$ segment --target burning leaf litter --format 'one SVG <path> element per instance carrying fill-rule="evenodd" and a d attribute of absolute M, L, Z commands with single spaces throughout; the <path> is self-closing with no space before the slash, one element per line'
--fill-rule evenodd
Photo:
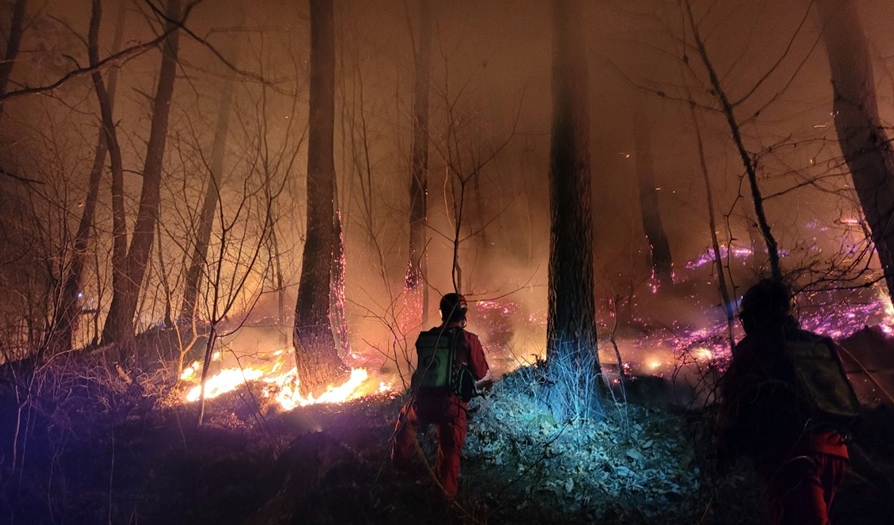
<path fill-rule="evenodd" d="M 377 386 L 372 384 L 368 371 L 362 368 L 353 368 L 348 380 L 340 385 L 330 385 L 326 391 L 318 397 L 300 395 L 298 391 L 299 382 L 296 366 L 284 371 L 293 351 L 280 349 L 268 354 L 259 354 L 250 359 L 243 358 L 238 366 L 219 369 L 205 380 L 205 399 L 212 399 L 233 391 L 253 381 L 261 383 L 261 395 L 274 400 L 284 411 L 292 410 L 296 407 L 319 403 L 338 403 L 353 400 L 377 392 L 389 391 L 392 385 L 388 382 L 380 381 Z M 201 365 L 197 360 L 185 367 L 180 379 L 192 385 L 183 395 L 183 402 L 190 403 L 198 401 L 202 393 L 201 376 Z M 211 363 L 219 363 L 220 355 L 216 354 Z"/>

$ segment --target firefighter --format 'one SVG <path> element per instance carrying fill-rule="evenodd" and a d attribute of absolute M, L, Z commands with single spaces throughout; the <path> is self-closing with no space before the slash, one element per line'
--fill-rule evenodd
<path fill-rule="evenodd" d="M 434 470 L 439 486 L 450 501 L 457 495 L 461 452 L 467 432 L 467 413 L 468 401 L 462 399 L 459 394 L 449 388 L 431 388 L 419 387 L 416 379 L 422 371 L 418 365 L 410 398 L 402 409 L 395 427 L 392 451 L 392 461 L 396 468 L 405 470 L 417 447 L 415 435 L 421 425 L 436 424 L 438 443 L 437 457 Z M 468 307 L 465 297 L 456 293 L 448 293 L 441 298 L 439 307 L 442 324 L 420 334 L 417 344 L 417 352 L 422 342 L 447 340 L 451 341 L 454 358 L 450 371 L 453 375 L 462 367 L 466 367 L 473 377 L 476 389 L 486 389 L 492 385 L 491 372 L 478 336 L 465 330 Z"/>
<path fill-rule="evenodd" d="M 790 287 L 781 280 L 765 279 L 748 290 L 743 297 L 739 316 L 746 335 L 734 348 L 730 365 L 720 384 L 721 401 L 717 431 L 718 457 L 721 471 L 726 470 L 739 455 L 750 459 L 758 476 L 762 492 L 762 504 L 773 525 L 828 525 L 830 507 L 843 480 L 849 457 L 846 434 L 841 425 L 817 414 L 804 394 L 804 386 L 796 377 L 798 370 L 809 366 L 793 357 L 792 349 L 799 345 L 826 348 L 833 366 L 840 368 L 837 346 L 832 340 L 801 329 L 792 312 L 792 295 Z M 858 404 L 844 372 L 840 369 L 840 395 L 845 398 L 839 405 L 845 406 Z"/>

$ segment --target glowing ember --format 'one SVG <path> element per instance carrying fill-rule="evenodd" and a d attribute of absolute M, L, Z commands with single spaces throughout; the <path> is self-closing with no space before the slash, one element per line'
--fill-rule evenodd
<path fill-rule="evenodd" d="M 703 347 L 696 347 L 691 350 L 692 357 L 698 361 L 709 361 L 714 357 L 714 353 L 711 349 Z"/>
<path fill-rule="evenodd" d="M 752 249 L 748 247 L 734 246 L 728 249 L 724 244 L 720 247 L 721 258 L 725 260 L 729 256 L 738 259 L 744 259 L 750 257 L 753 253 Z M 709 248 L 696 259 L 685 264 L 685 268 L 692 270 L 708 264 L 714 264 L 714 253 L 713 249 Z"/>

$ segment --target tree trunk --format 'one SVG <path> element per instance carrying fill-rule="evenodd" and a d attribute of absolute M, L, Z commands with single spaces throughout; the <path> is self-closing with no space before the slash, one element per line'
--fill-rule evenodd
<path fill-rule="evenodd" d="M 101 180 L 108 150 L 108 141 L 104 121 L 101 116 L 99 132 L 82 213 L 74 239 L 70 265 L 65 270 L 60 300 L 54 315 L 54 328 L 50 343 L 50 350 L 53 354 L 71 349 L 73 342 L 73 334 L 77 325 L 81 302 L 79 296 L 89 237 L 93 224 Z M 102 75 L 98 71 L 92 74 L 94 88 L 101 105 L 107 106 L 107 111 L 111 115 L 117 81 L 118 68 L 112 68 L 109 73 L 107 86 L 103 85 Z M 98 35 L 101 18 L 101 0 L 93 0 L 91 20 L 88 38 L 88 53 L 90 65 L 95 66 L 98 61 Z M 122 3 L 119 7 L 111 52 L 116 52 L 121 46 L 127 4 Z"/>
<path fill-rule="evenodd" d="M 658 193 L 655 181 L 654 166 L 651 148 L 651 136 L 650 123 L 644 108 L 640 107 L 634 117 L 634 139 L 641 214 L 643 226 L 650 248 L 650 262 L 653 274 L 661 285 L 670 285 L 673 281 L 673 270 L 672 257 L 668 239 L 663 226 L 659 205 Z"/>
<path fill-rule="evenodd" d="M 204 274 L 211 235 L 220 192 L 220 183 L 222 179 L 227 136 L 234 88 L 234 80 L 229 74 L 222 90 L 211 155 L 207 184 L 199 217 L 192 257 L 186 273 L 183 295 L 179 319 L 182 324 L 193 327 L 196 315 L 196 311 L 201 279 Z M 238 36 L 227 38 L 227 49 L 221 51 L 225 58 L 235 64 L 238 47 Z M 243 19 L 240 12 L 236 24 L 240 25 Z"/>
<path fill-rule="evenodd" d="M 334 244 L 331 269 L 330 316 L 333 335 L 337 352 L 341 360 L 346 358 L 351 354 L 346 313 L 345 282 L 345 274 L 346 258 L 344 248 L 342 224 L 341 215 L 336 204 L 333 217 L 333 240 Z M 333 202 L 338 203 L 337 190 L 334 195 Z"/>
<path fill-rule="evenodd" d="M 549 182 L 551 214 L 547 335 L 547 360 L 560 360 L 570 355 L 585 354 L 597 355 L 594 291 L 593 246 L 591 208 L 591 177 L 588 147 L 589 135 L 588 80 L 586 44 L 582 15 L 582 3 L 575 0 L 554 0 L 552 89 L 553 99 Z M 598 356 L 595 362 L 598 369 Z"/>
<path fill-rule="evenodd" d="M 309 127 L 307 177 L 307 229 L 295 315 L 294 342 L 300 394 L 319 396 L 327 386 L 347 378 L 347 371 L 337 354 L 330 319 L 331 267 L 335 244 L 333 223 L 335 180 L 333 150 L 334 112 L 334 15 L 332 2 L 327 0 L 310 0 L 311 29 Z"/>
<path fill-rule="evenodd" d="M 428 288 L 424 282 L 427 266 L 425 249 L 426 241 L 428 166 L 430 66 L 432 33 L 431 22 L 431 0 L 419 0 L 419 45 L 415 55 L 414 101 L 413 108 L 413 135 L 410 186 L 409 250 L 407 270 L 405 280 L 405 291 L 408 297 L 407 304 L 411 311 L 419 313 L 418 320 L 423 321 L 427 318 Z"/>
<path fill-rule="evenodd" d="M 180 18 L 180 0 L 168 0 L 166 16 L 172 21 L 166 23 L 166 30 L 171 32 L 162 45 L 162 59 L 157 88 L 153 103 L 153 114 L 142 177 L 142 185 L 139 205 L 130 245 L 124 258 L 113 271 L 113 296 L 108 316 L 103 331 L 103 342 L 128 345 L 134 334 L 134 316 L 146 268 L 153 243 L 160 200 L 160 188 L 169 114 L 176 75 L 179 32 L 175 29 Z M 116 237 L 124 232 L 115 231 Z"/>
<path fill-rule="evenodd" d="M 5 94 L 7 89 L 10 76 L 19 52 L 21 40 L 23 33 L 24 17 L 27 0 L 15 0 L 12 10 L 12 15 L 7 44 L 3 59 L 0 63 L 0 94 Z M 0 101 L 0 119 L 2 117 L 4 107 Z"/>
<path fill-rule="evenodd" d="M 268 252 L 270 256 L 273 267 L 271 276 L 276 293 L 277 299 L 277 331 L 280 336 L 280 344 L 283 349 L 288 346 L 288 334 L 285 321 L 286 317 L 285 294 L 285 279 L 282 268 L 282 255 L 280 251 L 278 237 L 276 233 L 275 225 L 270 227 L 270 234 L 268 238 Z"/>
<path fill-rule="evenodd" d="M 868 224 L 884 274 L 889 296 L 894 298 L 894 224 L 891 217 L 894 212 L 894 155 L 879 116 L 869 47 L 856 12 L 855 3 L 849 0 L 818 0 L 816 4 L 822 27 L 830 69 L 834 95 L 833 112 L 840 146 L 851 173 L 855 189 Z"/>

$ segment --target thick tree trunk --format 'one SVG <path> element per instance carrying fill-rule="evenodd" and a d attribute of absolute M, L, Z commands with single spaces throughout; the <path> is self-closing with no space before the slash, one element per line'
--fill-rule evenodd
<path fill-rule="evenodd" d="M 73 346 L 72 338 L 80 311 L 80 295 L 83 270 L 87 253 L 89 235 L 92 228 L 97 204 L 101 179 L 108 150 L 108 142 L 105 119 L 101 117 L 101 123 L 82 213 L 73 243 L 71 261 L 64 274 L 60 302 L 55 311 L 54 329 L 50 342 L 51 353 L 69 350 Z M 117 81 L 117 68 L 112 68 L 108 76 L 108 86 L 103 85 L 102 74 L 98 71 L 92 74 L 94 89 L 100 102 L 102 115 L 104 106 L 109 115 L 108 124 L 112 122 L 111 115 Z M 98 61 L 98 36 L 101 18 L 101 0 L 93 0 L 92 14 L 88 38 L 88 53 L 90 65 L 95 66 Z M 126 8 L 126 4 L 122 3 L 119 7 L 111 52 L 116 52 L 121 46 Z M 119 158 L 121 153 L 115 151 Z"/>
<path fill-rule="evenodd" d="M 419 39 L 415 57 L 414 99 L 413 110 L 413 136 L 410 187 L 409 249 L 407 270 L 405 280 L 405 289 L 408 299 L 407 303 L 411 311 L 419 313 L 418 320 L 423 321 L 427 318 L 428 288 L 424 282 L 427 266 L 425 249 L 426 241 L 428 166 L 429 117 L 429 97 L 432 30 L 431 25 L 431 0 L 419 0 Z"/>
<path fill-rule="evenodd" d="M 852 175 L 853 183 L 870 230 L 885 277 L 889 295 L 894 298 L 894 201 L 894 154 L 879 116 L 869 46 L 856 13 L 855 2 L 848 0 L 817 0 L 816 5 L 821 23 L 830 69 L 834 94 L 833 111 L 840 146 Z"/>
<path fill-rule="evenodd" d="M 103 342 L 127 345 L 134 336 L 134 318 L 136 307 L 153 243 L 160 200 L 160 188 L 169 114 L 176 75 L 179 34 L 176 22 L 167 22 L 165 29 L 170 32 L 162 47 L 162 60 L 157 88 L 153 103 L 153 114 L 142 177 L 142 185 L 139 206 L 130 244 L 125 257 L 113 271 L 113 298 L 103 331 Z M 180 20 L 180 0 L 168 0 L 167 17 L 174 21 Z M 116 238 L 123 232 L 116 232 Z"/>
<path fill-rule="evenodd" d="M 347 370 L 337 355 L 330 318 L 331 269 L 335 246 L 333 225 L 335 180 L 333 150 L 334 112 L 334 74 L 335 64 L 333 3 L 327 0 L 310 0 L 311 28 L 310 86 L 310 104 L 307 180 L 307 231 L 295 315 L 294 342 L 300 394 L 319 396 L 329 385 L 347 379 Z"/>
<path fill-rule="evenodd" d="M 5 94 L 7 89 L 10 76 L 19 52 L 23 31 L 25 11 L 27 0 L 15 0 L 12 10 L 12 15 L 7 44 L 3 59 L 0 63 L 0 94 Z M 0 118 L 2 118 L 4 106 L 0 101 Z"/>
<path fill-rule="evenodd" d="M 199 294 L 201 279 L 205 272 L 206 260 L 220 192 L 220 181 L 222 180 L 227 137 L 234 86 L 234 79 L 229 75 L 222 90 L 211 154 L 209 170 L 202 207 L 199 214 L 193 253 L 186 273 L 179 319 L 183 324 L 192 327 L 196 316 L 197 299 Z M 227 39 L 228 48 L 220 50 L 225 58 L 235 64 L 239 38 L 235 36 Z M 240 12 L 237 26 L 241 23 L 242 16 Z"/>
<path fill-rule="evenodd" d="M 668 239 L 663 226 L 659 205 L 658 192 L 655 181 L 654 166 L 651 148 L 651 136 L 650 123 L 644 108 L 639 108 L 634 117 L 634 140 L 642 223 L 650 248 L 650 262 L 653 274 L 660 284 L 669 285 L 673 283 L 673 269 L 672 256 Z"/>
<path fill-rule="evenodd" d="M 596 355 L 597 349 L 595 318 L 590 162 L 588 149 L 589 133 L 588 82 L 586 43 L 583 27 L 582 3 L 575 0 L 555 0 L 554 5 L 552 90 L 553 94 L 553 110 L 550 159 L 550 207 L 551 213 L 547 337 L 547 360 L 554 360 L 581 353 Z M 598 356 L 595 361 L 598 368 Z"/>

